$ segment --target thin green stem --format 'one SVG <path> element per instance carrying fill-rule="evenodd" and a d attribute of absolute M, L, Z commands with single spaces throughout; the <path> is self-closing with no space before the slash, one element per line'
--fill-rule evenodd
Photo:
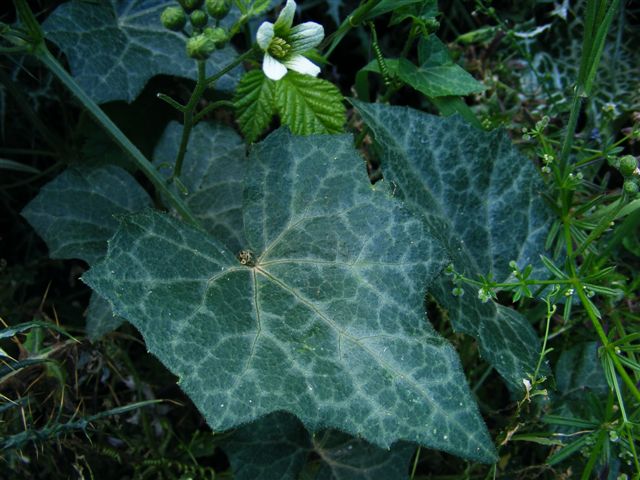
<path fill-rule="evenodd" d="M 546 299 L 547 306 L 547 310 L 545 332 L 542 347 L 533 377 L 533 380 L 536 381 L 538 377 L 542 363 L 547 353 L 547 344 L 549 336 L 550 325 L 551 319 L 553 315 L 556 311 L 556 306 L 551 304 L 550 300 Z"/>
<path fill-rule="evenodd" d="M 596 314 L 591 307 L 590 303 L 580 283 L 576 281 L 576 290 L 586 312 L 592 322 L 600 340 L 614 365 L 616 370 L 635 398 L 640 402 L 640 392 L 633 381 L 628 374 L 615 354 L 610 351 L 608 338 Z"/>
<path fill-rule="evenodd" d="M 243 62 L 254 56 L 258 49 L 254 46 L 254 47 L 243 54 L 239 56 L 232 62 L 228 65 L 215 74 L 205 79 L 206 85 L 210 86 L 218 80 L 223 76 L 228 73 Z"/>
<path fill-rule="evenodd" d="M 177 110 L 183 113 L 184 113 L 185 109 L 185 107 L 175 100 L 168 95 L 162 93 L 158 93 L 157 98 L 165 102 Z"/>
<path fill-rule="evenodd" d="M 158 190 L 162 192 L 172 207 L 187 221 L 195 225 L 199 225 L 199 223 L 189 210 L 180 197 L 166 185 L 164 180 L 151 163 L 87 94 L 83 90 L 53 56 L 45 46 L 42 44 L 34 53 L 41 62 L 60 80 L 87 111 L 120 147 L 131 157 L 137 166 Z"/>
<path fill-rule="evenodd" d="M 180 177 L 183 164 L 192 128 L 194 124 L 193 119 L 196 107 L 207 87 L 206 78 L 206 66 L 205 61 L 199 60 L 197 63 L 197 69 L 198 73 L 196 85 L 187 104 L 183 110 L 183 127 L 179 149 L 177 154 L 171 179 L 172 180 Z"/>
<path fill-rule="evenodd" d="M 566 176 L 567 172 L 568 157 L 572 147 L 582 102 L 582 97 L 578 88 L 575 86 L 573 99 L 570 114 L 569 121 L 561 151 L 559 160 L 560 170 L 563 177 Z"/>
<path fill-rule="evenodd" d="M 199 112 L 193 117 L 193 123 L 196 124 L 203 118 L 210 113 L 215 110 L 222 107 L 229 107 L 234 108 L 234 103 L 228 100 L 221 100 L 219 101 L 213 102 L 209 104 Z"/>

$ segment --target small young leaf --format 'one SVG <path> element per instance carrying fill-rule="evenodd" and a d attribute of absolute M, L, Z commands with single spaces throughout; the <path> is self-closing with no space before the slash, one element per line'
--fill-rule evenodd
<path fill-rule="evenodd" d="M 276 83 L 275 96 L 276 106 L 283 124 L 287 125 L 293 133 L 304 135 L 342 132 L 345 119 L 346 110 L 343 104 L 343 97 L 338 89 L 331 83 L 325 80 L 302 74 L 293 71 L 289 71 L 286 76 Z"/>
<path fill-rule="evenodd" d="M 248 71 L 241 79 L 237 87 L 235 96 L 233 101 L 237 112 L 236 119 L 241 130 L 248 142 L 254 142 L 259 136 L 268 126 L 275 112 L 275 82 L 267 77 L 261 69 Z"/>

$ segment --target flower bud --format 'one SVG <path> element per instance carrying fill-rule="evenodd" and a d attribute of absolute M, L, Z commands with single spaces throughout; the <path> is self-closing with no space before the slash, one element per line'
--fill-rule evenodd
<path fill-rule="evenodd" d="M 640 189 L 637 182 L 633 180 L 626 180 L 624 183 L 623 187 L 625 192 L 632 195 L 637 194 Z"/>
<path fill-rule="evenodd" d="M 192 25 L 197 28 L 203 28 L 208 22 L 208 16 L 204 11 L 200 10 L 194 10 L 190 15 L 190 20 Z"/>
<path fill-rule="evenodd" d="M 205 34 L 199 34 L 188 39 L 186 46 L 187 55 L 192 58 L 199 60 L 206 60 L 216 47 L 215 42 Z"/>
<path fill-rule="evenodd" d="M 163 10 L 161 17 L 161 22 L 164 27 L 168 29 L 174 31 L 178 31 L 183 29 L 186 23 L 186 17 L 184 11 L 179 7 L 168 7 Z"/>
<path fill-rule="evenodd" d="M 190 12 L 198 8 L 203 4 L 203 0 L 178 0 L 179 2 L 182 6 L 187 12 Z"/>
<path fill-rule="evenodd" d="M 225 17 L 229 13 L 231 6 L 230 0 L 206 0 L 206 8 L 209 14 L 212 17 L 219 20 Z"/>
<path fill-rule="evenodd" d="M 633 175 L 637 167 L 637 162 L 634 156 L 630 155 L 625 155 L 620 160 L 620 165 L 619 169 L 623 176 L 627 177 Z"/>
<path fill-rule="evenodd" d="M 214 42 L 216 48 L 220 48 L 224 46 L 224 45 L 228 39 L 227 37 L 227 33 L 224 28 L 219 27 L 214 28 L 206 28 L 203 33 L 205 35 Z"/>

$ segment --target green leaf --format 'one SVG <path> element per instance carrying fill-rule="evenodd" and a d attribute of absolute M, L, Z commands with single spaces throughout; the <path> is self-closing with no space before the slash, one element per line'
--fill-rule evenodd
<path fill-rule="evenodd" d="M 327 430 L 312 436 L 296 418 L 288 414 L 277 412 L 240 428 L 225 442 L 223 448 L 229 457 L 235 480 L 273 479 L 286 480 L 308 479 L 321 480 L 367 480 L 408 478 L 409 462 L 416 447 L 403 442 L 388 450 L 380 448 L 337 431 Z"/>
<path fill-rule="evenodd" d="M 376 17 L 403 7 L 419 4 L 424 2 L 426 0 L 381 0 L 376 6 L 372 8 L 365 18 L 365 20 L 370 20 Z"/>
<path fill-rule="evenodd" d="M 93 342 L 97 341 L 105 335 L 119 328 L 126 320 L 114 314 L 108 302 L 97 294 L 92 291 L 86 318 L 86 328 L 89 339 Z"/>
<path fill-rule="evenodd" d="M 536 265 L 552 217 L 538 193 L 544 187 L 531 163 L 518 153 L 504 133 L 479 131 L 457 117 L 435 117 L 412 109 L 371 104 L 352 101 L 373 133 L 381 151 L 382 168 L 385 179 L 392 183 L 395 193 L 416 212 L 421 214 L 445 244 L 457 270 L 472 278 L 479 274 L 491 274 L 498 282 L 510 276 L 509 260 L 516 260 L 521 269 L 530 264 Z M 449 312 L 455 331 L 470 334 L 478 339 L 481 354 L 496 368 L 512 388 L 523 391 L 522 379 L 534 372 L 539 353 L 539 340 L 527 320 L 515 311 L 490 302 L 482 303 L 477 299 L 477 291 L 467 285 L 463 297 L 455 297 L 450 293 L 454 285 L 446 275 L 433 284 L 430 291 Z"/>
<path fill-rule="evenodd" d="M 271 479 L 290 480 L 297 480 L 305 464 L 312 447 L 310 436 L 300 421 L 290 414 L 280 412 L 276 412 L 239 428 L 223 443 L 222 447 L 229 459 L 235 480 Z"/>
<path fill-rule="evenodd" d="M 244 225 L 247 242 L 244 265 L 217 240 L 167 215 L 152 212 L 126 217 L 109 245 L 109 255 L 82 278 L 111 303 L 115 312 L 131 321 L 144 336 L 148 349 L 179 377 L 181 385 L 215 431 L 235 427 L 277 410 L 295 414 L 309 429 L 334 428 L 351 433 L 385 448 L 399 440 L 412 441 L 479 461 L 490 462 L 495 459 L 493 445 L 471 395 L 454 349 L 426 322 L 423 303 L 425 286 L 448 261 L 441 247 L 421 222 L 395 200 L 384 186 L 372 187 L 350 136 L 297 137 L 280 130 L 253 148 L 244 193 Z"/>
<path fill-rule="evenodd" d="M 22 214 L 48 245 L 50 258 L 68 259 L 72 258 L 81 259 L 91 264 L 102 258 L 107 251 L 107 241 L 115 232 L 119 223 L 117 216 L 138 211 L 151 206 L 151 200 L 145 191 L 130 174 L 118 167 L 113 166 L 93 167 L 84 166 L 69 168 L 42 188 L 38 196 L 25 207 Z"/>
<path fill-rule="evenodd" d="M 485 87 L 461 67 L 452 61 L 445 46 L 435 35 L 431 35 L 427 40 L 422 40 L 419 46 L 419 58 L 421 65 L 417 66 L 405 59 L 400 59 L 397 73 L 402 80 L 428 97 L 457 96 L 463 96 L 484 91 Z"/>
<path fill-rule="evenodd" d="M 192 130 L 182 169 L 180 180 L 187 190 L 185 202 L 204 229 L 223 243 L 233 252 L 237 253 L 245 243 L 243 230 L 242 207 L 243 180 L 246 167 L 246 159 L 245 146 L 238 134 L 231 128 L 211 122 L 200 122 Z M 173 170 L 183 128 L 178 122 L 171 122 L 164 131 L 154 151 L 153 160 L 155 165 L 169 176 Z"/>
<path fill-rule="evenodd" d="M 343 131 L 346 110 L 343 104 L 343 97 L 338 89 L 331 83 L 325 80 L 289 71 L 282 79 L 276 82 L 275 95 L 276 107 L 283 124 L 287 125 L 294 134 L 304 135 L 330 133 L 338 133 Z"/>
<path fill-rule="evenodd" d="M 100 103 L 116 100 L 133 101 L 151 77 L 162 74 L 196 79 L 196 62 L 185 55 L 185 38 L 181 33 L 169 31 L 161 25 L 160 16 L 165 7 L 176 4 L 171 0 L 133 0 L 126 2 L 115 0 L 106 0 L 95 2 L 72 0 L 59 6 L 47 19 L 43 25 L 47 38 L 55 43 L 67 56 L 71 72 L 79 84 L 95 102 Z M 235 56 L 233 49 L 227 48 L 214 52 L 206 64 L 212 73 L 231 63 Z M 237 77 L 236 73 L 224 75 L 217 85 L 222 89 L 231 89 Z"/>
<path fill-rule="evenodd" d="M 236 109 L 236 120 L 245 138 L 250 142 L 254 142 L 260 135 L 268 127 L 275 112 L 275 82 L 267 77 L 260 68 L 248 72 L 243 76 L 238 84 L 235 96 L 233 101 Z"/>

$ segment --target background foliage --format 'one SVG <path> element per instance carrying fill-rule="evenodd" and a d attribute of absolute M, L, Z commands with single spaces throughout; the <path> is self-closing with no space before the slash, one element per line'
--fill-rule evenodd
<path fill-rule="evenodd" d="M 639 404 L 638 321 L 640 201 L 632 190 L 638 175 L 621 164 L 623 155 L 637 155 L 640 137 L 639 14 L 635 2 L 619 2 L 603 41 L 599 72 L 591 84 L 587 73 L 598 52 L 588 55 L 610 1 L 473 2 L 316 0 L 300 2 L 296 20 L 321 22 L 329 36 L 320 50 L 328 59 L 320 79 L 292 73 L 274 83 L 250 59 L 230 69 L 203 95 L 180 177 L 164 196 L 33 55 L 3 51 L 0 69 L 0 315 L 5 328 L 0 331 L 0 450 L 5 478 L 300 478 L 304 479 L 531 478 L 636 478 L 640 473 L 637 450 Z M 185 117 L 155 96 L 159 91 L 187 104 L 199 74 L 195 63 L 184 55 L 184 35 L 163 29 L 158 17 L 170 1 L 92 2 L 29 1 L 54 53 L 85 92 L 153 163 L 160 182 L 171 182 Z M 213 74 L 250 46 L 258 25 L 279 2 L 260 2 L 260 13 L 235 39 L 205 62 Z M 207 234 L 149 208 L 164 205 L 188 192 L 184 202 Z M 239 264 L 235 256 L 246 244 L 265 264 L 259 276 Z M 349 319 L 386 318 L 408 318 L 405 324 L 349 324 Z M 215 283 L 207 273 L 213 269 L 233 270 L 233 282 Z M 2 35 L 17 23 L 16 11 L 2 11 Z M 282 124 L 298 135 L 353 132 L 349 135 L 297 137 L 277 128 Z M 228 27 L 241 16 L 234 8 L 221 25 Z M 313 321 L 302 323 L 296 309 L 312 312 Z M 241 374 L 235 371 L 240 353 L 247 359 Z M 342 336 L 335 351 L 317 353 Z M 585 92 L 584 100 L 573 96 L 575 84 Z M 374 337 L 382 332 L 390 352 Z M 214 350 L 217 362 L 201 363 Z M 323 363 L 306 370 L 310 358 Z"/>

